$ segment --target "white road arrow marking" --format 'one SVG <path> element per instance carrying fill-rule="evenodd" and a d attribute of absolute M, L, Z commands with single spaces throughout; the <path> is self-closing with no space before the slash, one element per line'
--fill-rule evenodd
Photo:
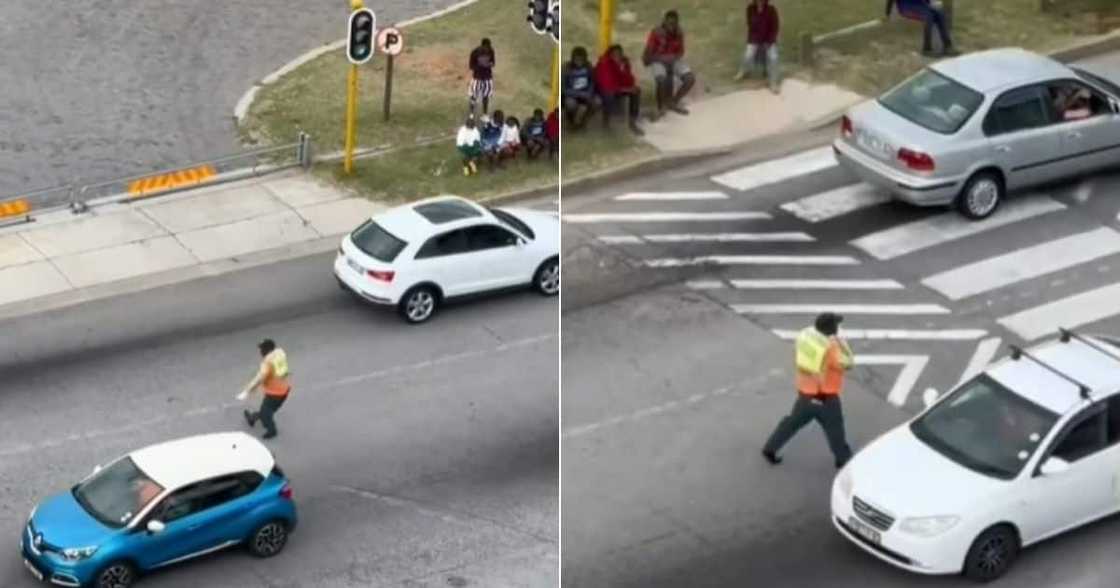
<path fill-rule="evenodd" d="M 993 337 L 982 340 L 978 345 L 972 357 L 966 367 L 960 379 L 954 388 L 961 385 L 981 372 L 991 363 L 999 349 L 1002 341 L 1001 337 Z"/>
<path fill-rule="evenodd" d="M 928 355 L 857 355 L 855 359 L 856 366 L 871 366 L 898 365 L 902 367 L 901 371 L 898 376 L 887 397 L 888 402 L 899 407 L 904 406 L 909 394 L 930 360 Z"/>

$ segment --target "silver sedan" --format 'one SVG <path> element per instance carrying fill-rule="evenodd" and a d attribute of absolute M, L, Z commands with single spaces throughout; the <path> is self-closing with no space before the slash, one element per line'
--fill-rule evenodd
<path fill-rule="evenodd" d="M 839 163 L 865 181 L 890 191 L 896 198 L 920 206 L 954 205 L 967 217 L 978 220 L 992 214 L 1009 191 L 1075 176 L 1120 163 L 1120 85 L 1089 72 L 1022 49 L 1005 48 L 979 52 L 932 64 L 878 98 L 856 105 L 842 118 L 840 135 L 832 144 Z"/>

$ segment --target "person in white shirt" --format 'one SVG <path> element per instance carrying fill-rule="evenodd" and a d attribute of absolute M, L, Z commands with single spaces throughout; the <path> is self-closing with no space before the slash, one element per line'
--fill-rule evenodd
<path fill-rule="evenodd" d="M 511 116 L 506 118 L 500 141 L 500 147 L 503 159 L 516 159 L 521 145 L 521 141 L 520 136 L 521 132 L 519 122 L 516 117 Z"/>
<path fill-rule="evenodd" d="M 480 132 L 476 126 L 473 117 L 468 117 L 463 126 L 459 129 L 456 141 L 457 148 L 463 158 L 463 172 L 466 177 L 477 173 L 477 161 L 481 153 L 481 136 Z"/>

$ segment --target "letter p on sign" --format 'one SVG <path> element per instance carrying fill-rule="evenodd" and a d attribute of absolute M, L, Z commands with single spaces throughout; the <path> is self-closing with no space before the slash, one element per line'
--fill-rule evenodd
<path fill-rule="evenodd" d="M 392 27 L 382 29 L 378 32 L 377 45 L 384 54 L 394 56 L 400 54 L 403 49 L 403 37 L 399 30 Z"/>

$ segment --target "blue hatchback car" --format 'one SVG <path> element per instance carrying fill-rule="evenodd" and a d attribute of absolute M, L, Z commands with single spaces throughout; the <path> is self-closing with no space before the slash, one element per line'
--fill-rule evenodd
<path fill-rule="evenodd" d="M 239 431 L 183 438 L 137 450 L 94 472 L 67 492 L 50 497 L 35 507 L 22 534 L 21 549 L 26 569 L 39 580 L 61 586 L 104 588 L 129 588 L 141 573 L 240 544 L 257 557 L 270 557 L 282 551 L 297 522 L 291 487 L 268 449 L 254 437 Z"/>

